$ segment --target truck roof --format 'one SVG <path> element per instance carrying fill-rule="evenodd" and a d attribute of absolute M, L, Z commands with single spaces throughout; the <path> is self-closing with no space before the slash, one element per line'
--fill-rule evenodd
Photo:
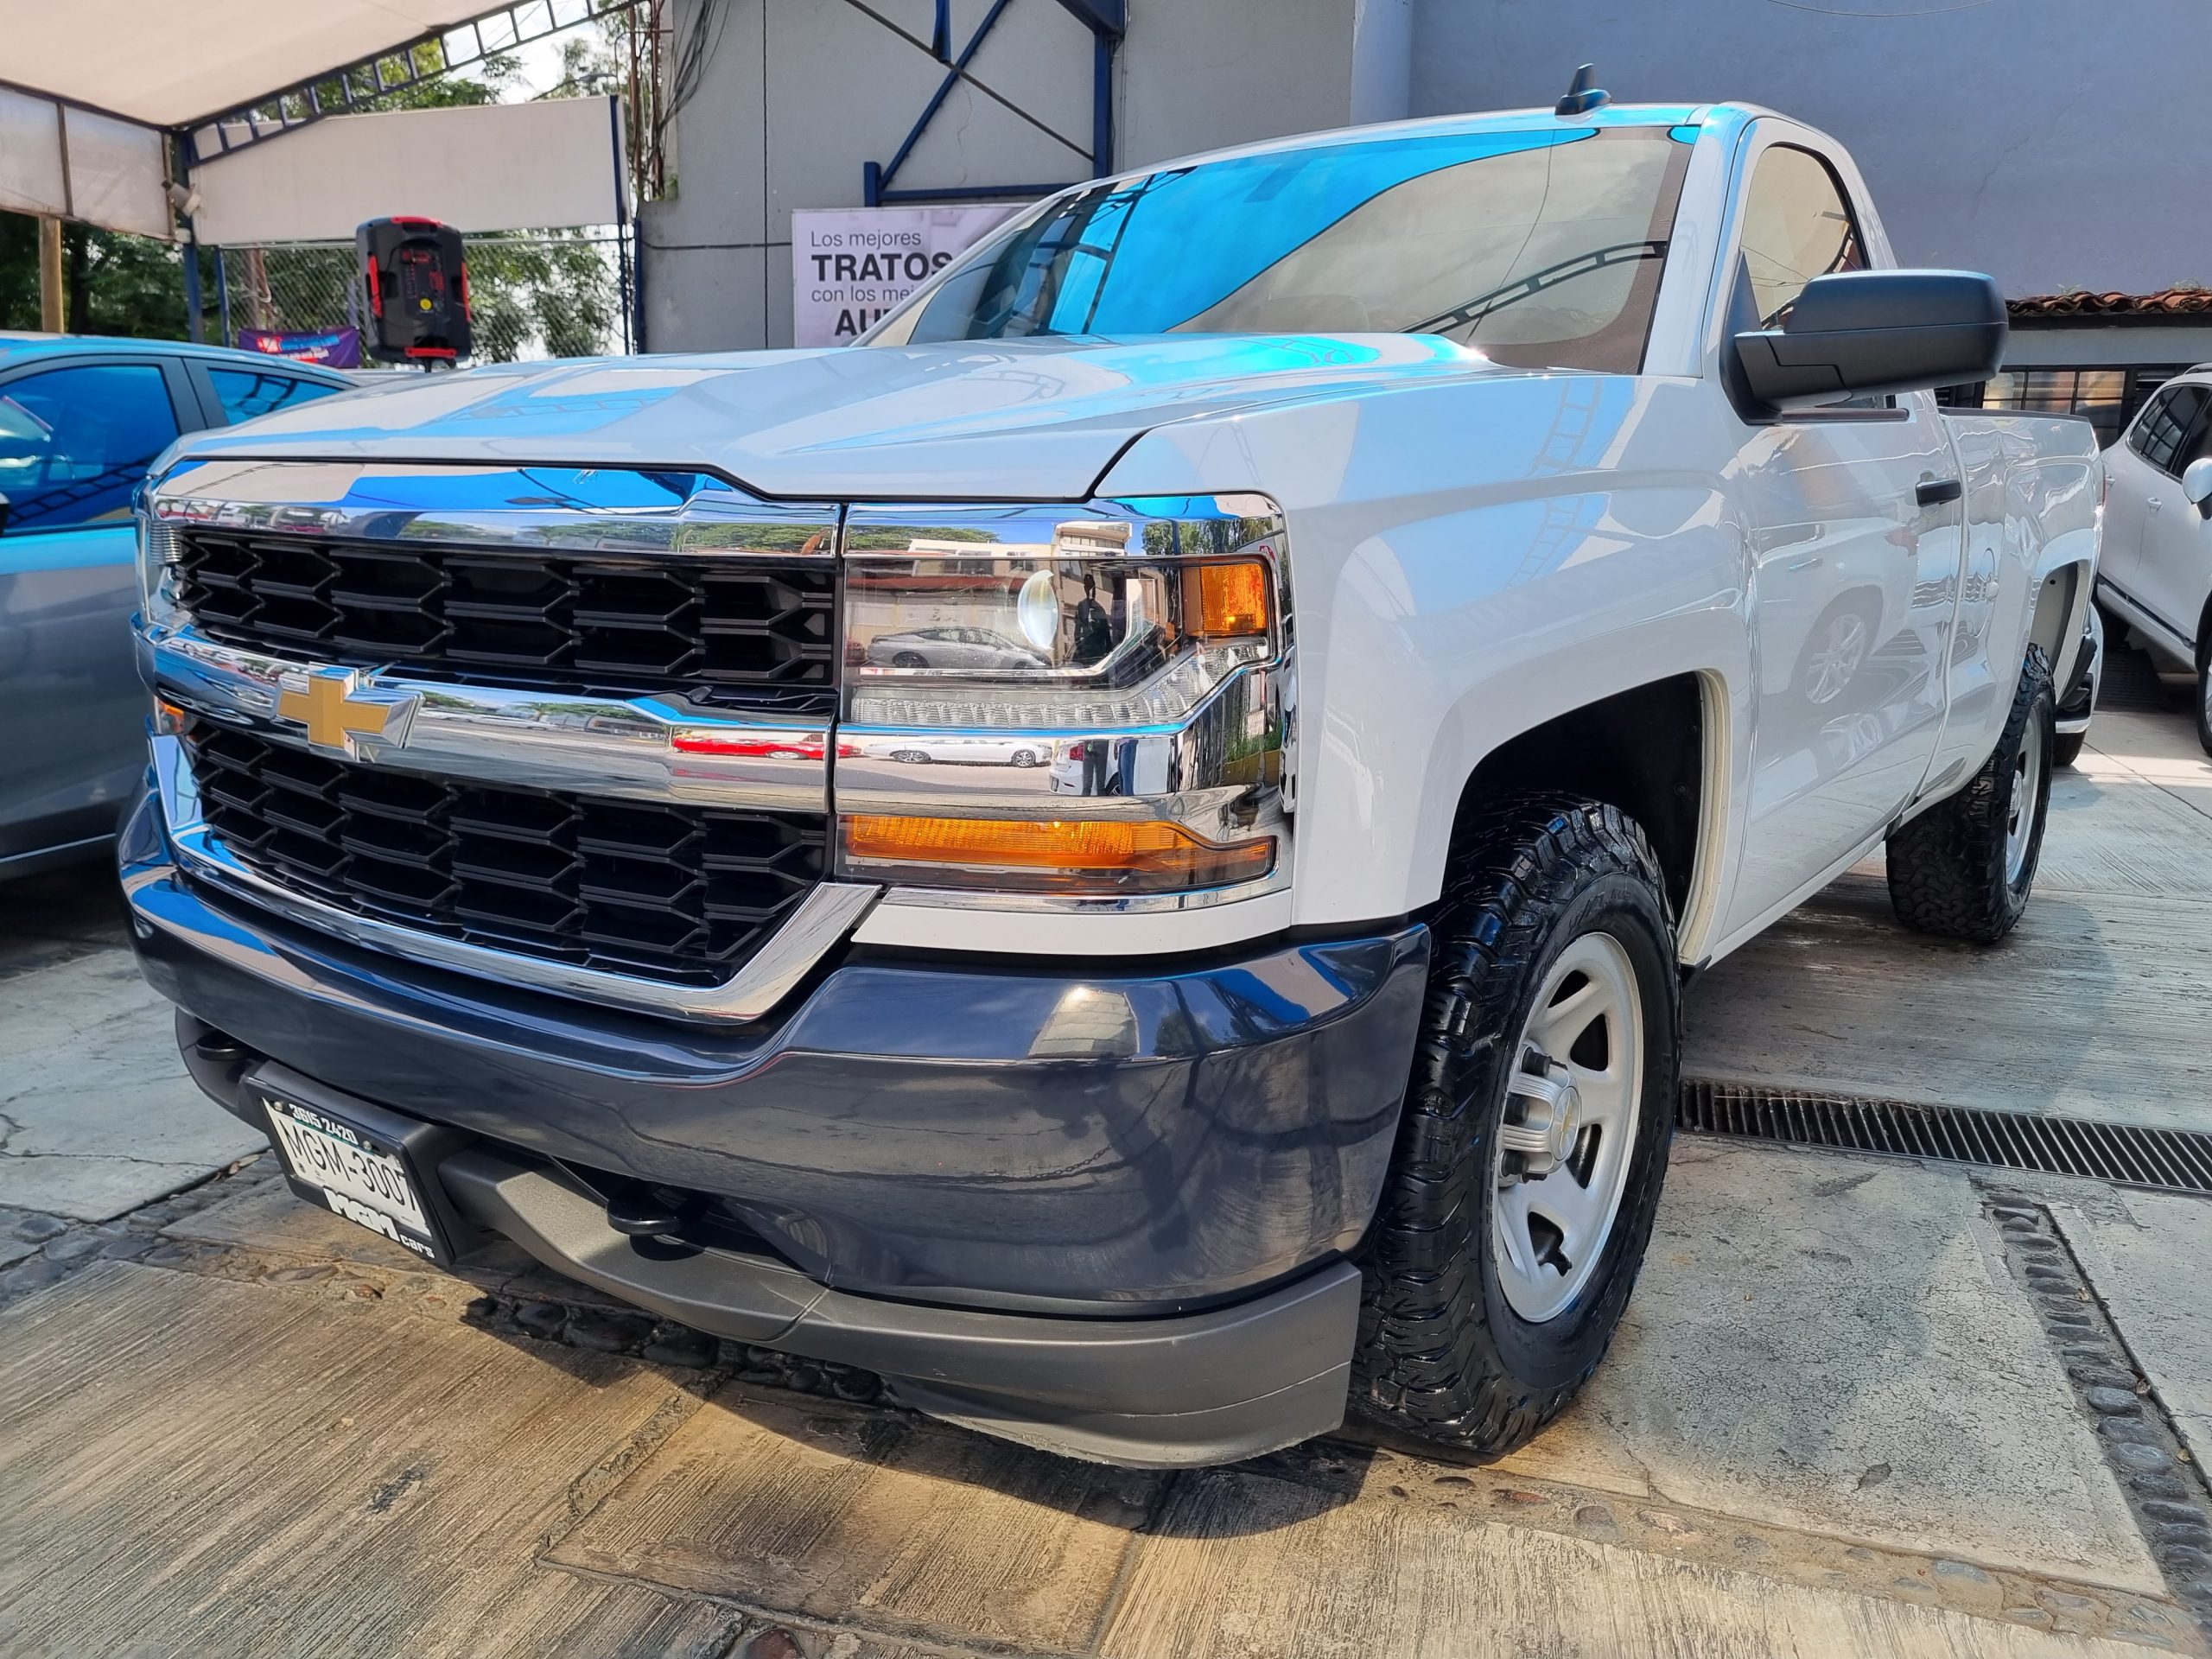
<path fill-rule="evenodd" d="M 1751 119 L 1777 113 L 1759 106 L 1743 103 L 1674 104 L 1607 104 L 1589 112 L 1562 117 L 1548 107 L 1434 116 L 1359 127 L 1327 129 L 1210 150 L 1124 170 L 1116 178 L 1139 179 L 1167 165 L 1184 165 L 1300 149 L 1320 143 L 1360 143 L 1386 136 L 1393 137 L 1497 131 L 1653 127 L 1737 127 Z"/>

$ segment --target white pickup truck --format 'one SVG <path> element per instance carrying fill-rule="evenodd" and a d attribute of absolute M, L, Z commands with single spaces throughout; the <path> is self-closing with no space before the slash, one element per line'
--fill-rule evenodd
<path fill-rule="evenodd" d="M 1023 212 L 850 347 L 439 375 L 183 441 L 147 494 L 140 661 L 159 698 L 149 789 L 122 847 L 144 970 L 178 1005 L 184 1058 L 210 1094 L 275 1135 L 296 1190 L 439 1262 L 504 1234 L 563 1272 L 721 1337 L 871 1370 L 914 1408 L 1076 1455 L 1163 1465 L 1246 1457 L 1363 1417 L 1376 1433 L 1465 1455 L 1512 1446 L 1554 1414 L 1599 1363 L 1630 1293 L 1660 1193 L 1675 1103 L 1682 983 L 1878 849 L 1904 925 L 1983 944 L 2005 934 L 2028 897 L 2044 824 L 2057 677 L 2080 650 L 2097 554 L 2102 471 L 2085 423 L 1939 412 L 1930 388 L 1992 372 L 2005 313 L 1986 277 L 1898 270 L 1850 157 L 1821 134 L 1752 107 L 1617 107 L 1580 90 L 1559 107 L 1291 138 L 1079 186 Z"/>

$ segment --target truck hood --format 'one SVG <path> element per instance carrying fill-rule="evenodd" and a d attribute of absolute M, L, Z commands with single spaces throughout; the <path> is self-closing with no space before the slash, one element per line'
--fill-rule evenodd
<path fill-rule="evenodd" d="M 1433 336 L 1357 334 L 1338 336 L 1179 335 L 635 358 L 406 377 L 188 440 L 180 454 L 198 457 L 519 463 L 712 471 L 770 498 L 1080 499 L 1134 437 L 1166 423 L 1227 414 L 1286 400 L 1351 396 L 1413 379 L 1497 372 L 1482 355 Z"/>

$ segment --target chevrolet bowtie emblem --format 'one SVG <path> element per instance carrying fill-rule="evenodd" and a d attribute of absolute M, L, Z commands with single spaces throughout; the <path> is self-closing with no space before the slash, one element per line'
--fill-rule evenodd
<path fill-rule="evenodd" d="M 276 709 L 281 716 L 303 723 L 310 746 L 354 759 L 359 757 L 358 739 L 369 738 L 391 747 L 403 743 L 420 695 L 416 692 L 360 690 L 358 672 L 343 668 L 319 668 L 308 672 L 303 689 L 283 688 Z"/>

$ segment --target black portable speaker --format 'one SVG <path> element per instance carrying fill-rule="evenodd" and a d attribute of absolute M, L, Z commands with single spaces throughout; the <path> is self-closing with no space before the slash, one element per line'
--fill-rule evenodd
<path fill-rule="evenodd" d="M 356 245 L 363 268 L 370 314 L 367 343 L 371 355 L 385 361 L 451 362 L 471 353 L 470 309 L 463 242 L 459 232 L 434 219 L 403 216 L 371 219 L 357 227 Z"/>

